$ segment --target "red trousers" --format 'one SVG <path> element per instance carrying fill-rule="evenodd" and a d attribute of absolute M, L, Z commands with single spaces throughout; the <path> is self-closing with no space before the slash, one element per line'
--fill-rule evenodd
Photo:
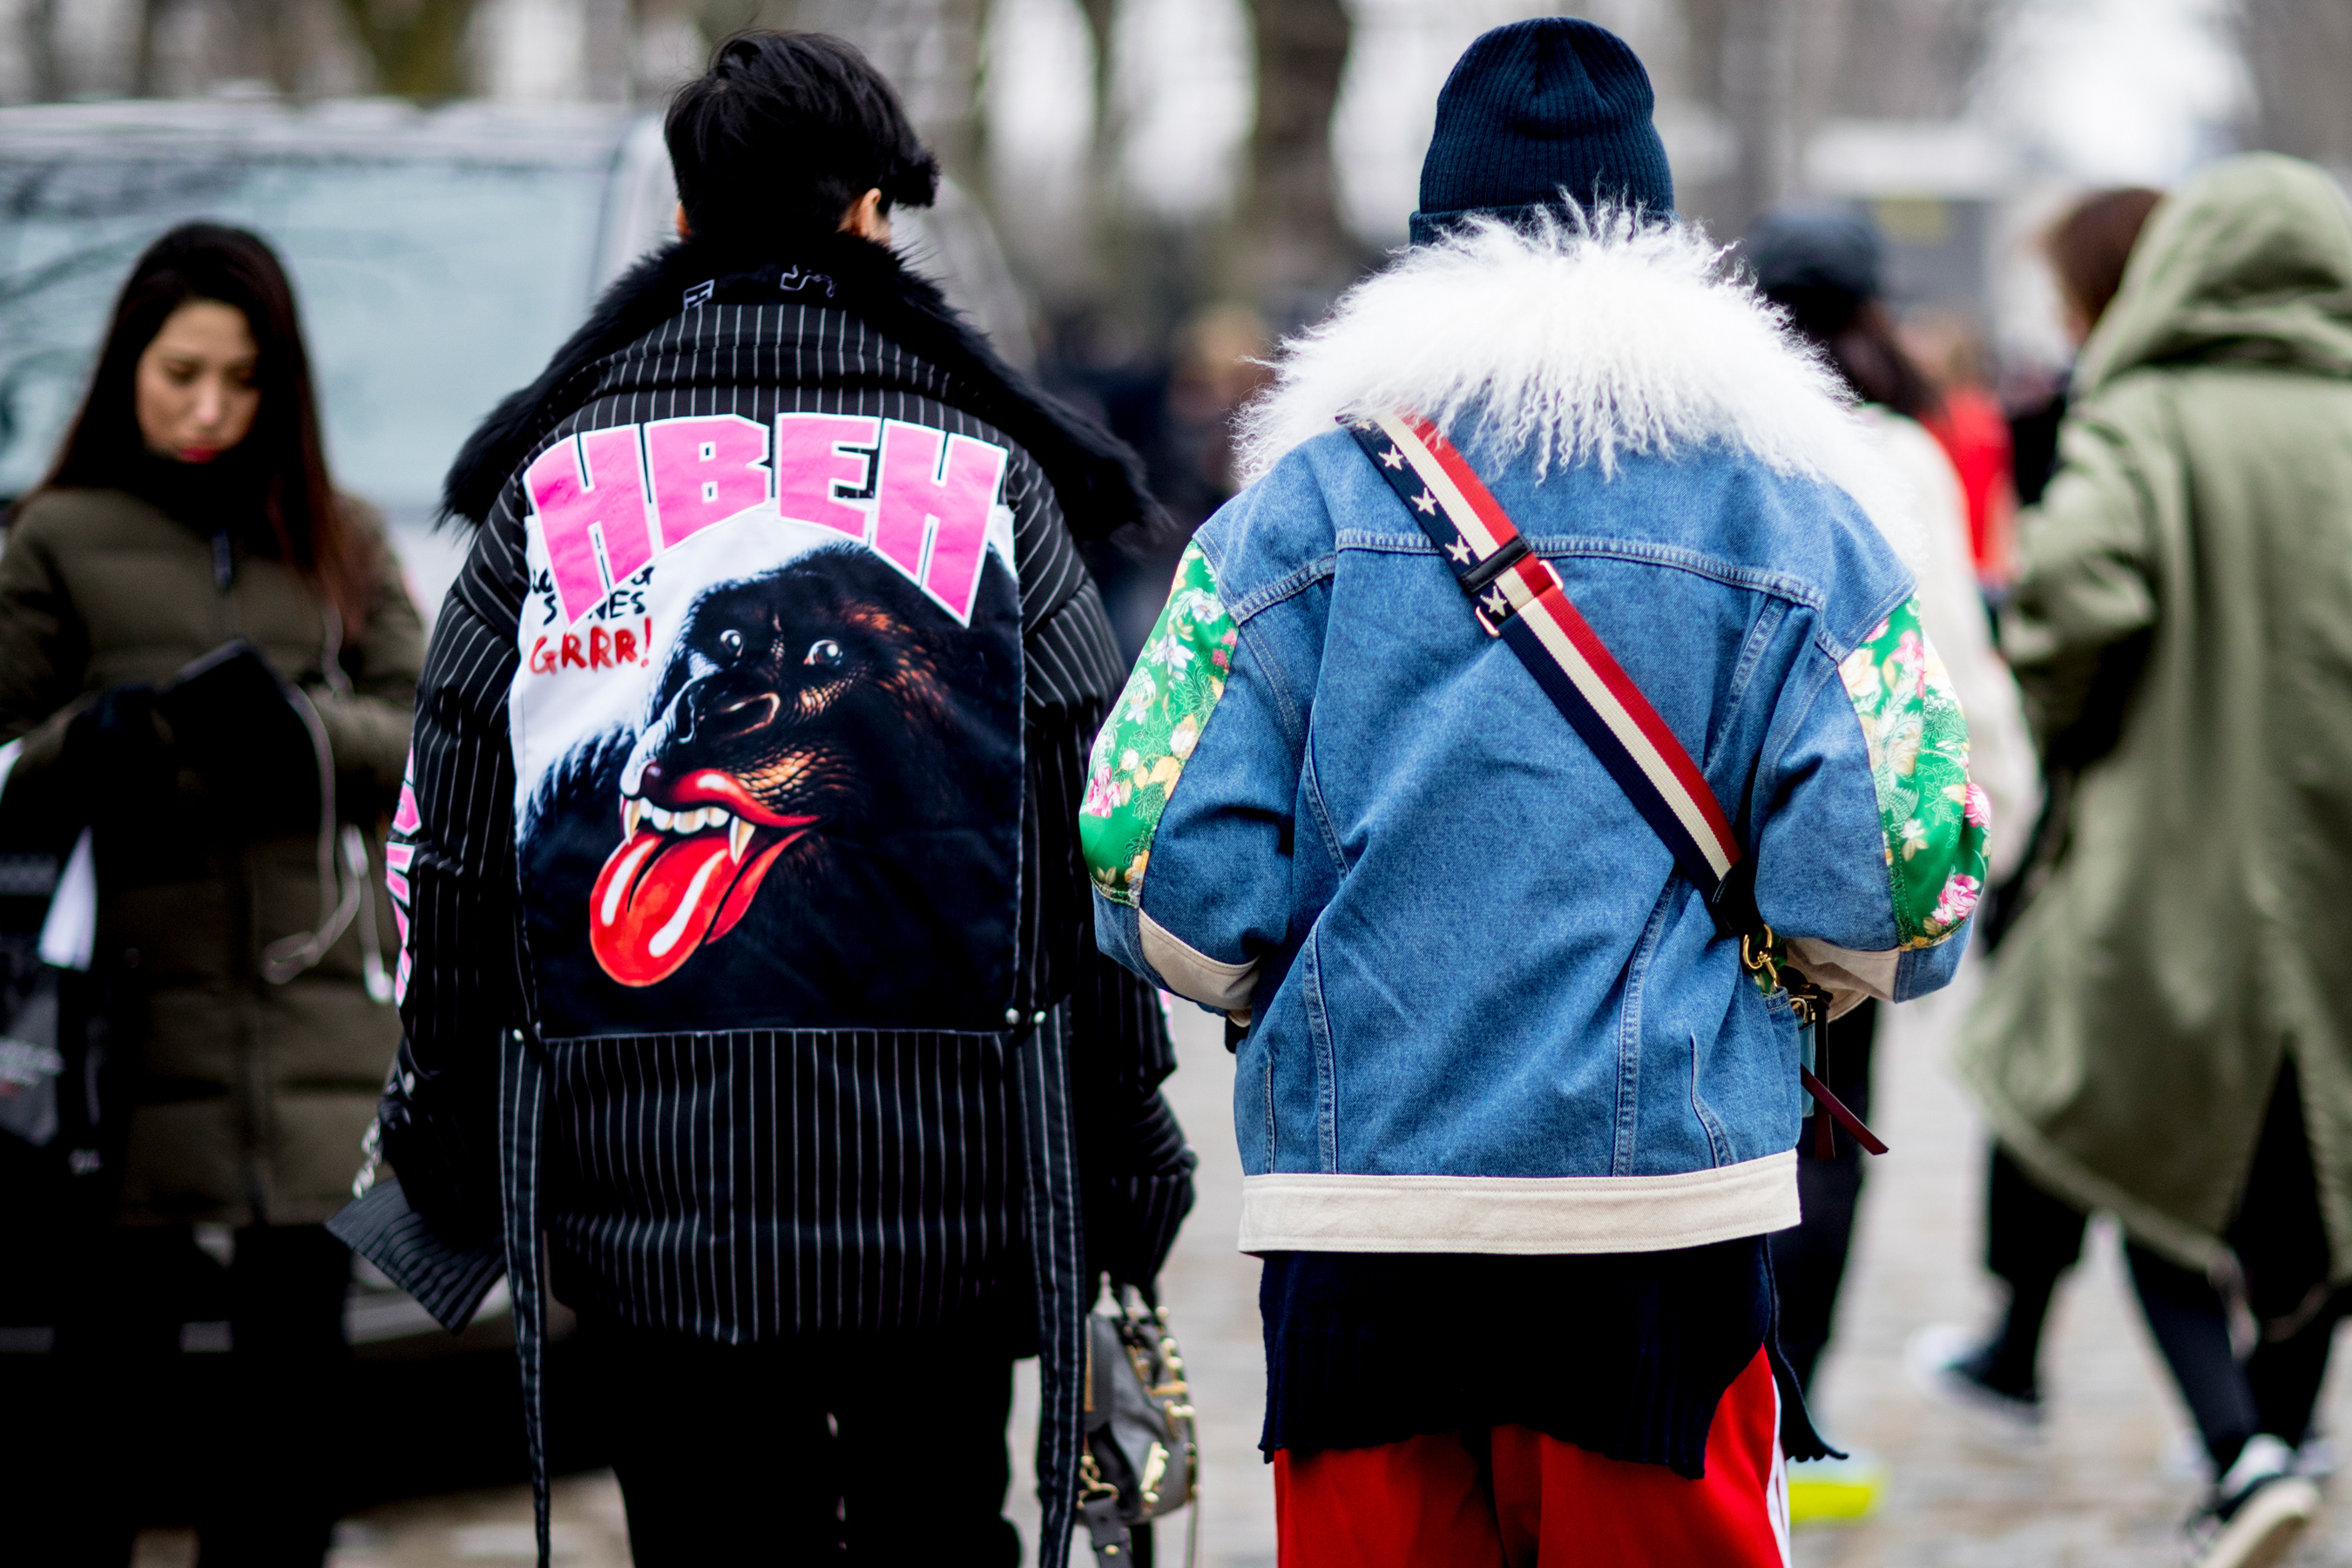
<path fill-rule="evenodd" d="M 1370 1448 L 1274 1454 L 1280 1568 L 1787 1568 L 1786 1486 L 1779 1445 L 1779 1396 L 1767 1357 L 1761 1352 L 1723 1395 L 1708 1434 L 1704 1478 L 1690 1480 L 1661 1466 L 1609 1459 L 1521 1426 L 1424 1436 Z"/>

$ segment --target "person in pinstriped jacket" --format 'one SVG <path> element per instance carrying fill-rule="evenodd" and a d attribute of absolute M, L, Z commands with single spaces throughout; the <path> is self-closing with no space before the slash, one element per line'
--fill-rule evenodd
<path fill-rule="evenodd" d="M 938 176 L 888 85 L 850 45 L 818 34 L 748 33 L 729 40 L 668 110 L 681 238 L 625 276 L 541 378 L 494 412 L 452 469 L 446 505 L 478 531 L 435 632 L 391 856 L 405 1040 L 378 1120 L 389 1166 L 336 1226 L 454 1328 L 503 1268 L 513 1281 L 546 1551 L 539 1365 L 546 1291 L 579 1310 L 641 1565 L 782 1559 L 1017 1563 L 1020 1542 L 1003 1514 L 1011 1362 L 1043 1353 L 1040 1563 L 1065 1561 L 1077 1479 L 1082 1322 L 1100 1276 L 1149 1288 L 1192 1201 L 1192 1155 L 1157 1086 L 1173 1065 L 1157 997 L 1094 951 L 1076 823 L 1087 744 L 1125 674 L 1075 542 L 1152 521 L 1133 455 L 1024 381 L 888 248 L 891 205 L 929 202 Z"/>

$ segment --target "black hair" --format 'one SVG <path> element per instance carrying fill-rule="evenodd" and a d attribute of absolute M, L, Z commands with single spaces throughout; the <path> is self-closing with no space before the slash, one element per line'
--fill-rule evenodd
<path fill-rule="evenodd" d="M 349 637 L 363 628 L 373 584 L 363 545 L 336 497 L 324 456 L 310 370 L 291 281 L 271 247 L 249 230 L 206 222 L 190 222 L 169 230 L 141 256 L 118 297 L 102 350 L 79 410 L 41 488 L 139 488 L 139 479 L 158 465 L 146 449 L 136 415 L 135 374 L 141 357 L 175 310 L 193 301 L 213 301 L 233 307 L 244 315 L 257 352 L 253 382 L 262 395 L 254 425 L 235 453 L 219 460 L 253 473 L 270 545 L 322 590 L 338 610 Z"/>
<path fill-rule="evenodd" d="M 680 89 L 666 115 L 665 136 L 688 226 L 696 235 L 731 249 L 768 251 L 838 229 L 845 211 L 870 189 L 879 189 L 884 212 L 898 204 L 926 207 L 936 198 L 938 161 L 922 144 L 892 87 L 856 47 L 841 38 L 822 33 L 750 30 L 720 42 L 705 74 Z"/>
<path fill-rule="evenodd" d="M 1808 284 L 1764 290 L 1766 297 L 1787 310 L 1799 335 L 1815 344 L 1857 397 L 1917 420 L 1934 413 L 1940 399 L 1903 347 L 1892 318 L 1877 296 L 1858 294 L 1830 285 Z"/>

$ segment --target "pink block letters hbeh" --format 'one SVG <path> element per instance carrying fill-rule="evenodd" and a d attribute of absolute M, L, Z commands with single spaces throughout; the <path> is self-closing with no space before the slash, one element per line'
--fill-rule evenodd
<path fill-rule="evenodd" d="M 830 528 L 856 540 L 865 539 L 867 517 L 865 508 L 838 500 L 837 487 L 862 489 L 867 482 L 870 457 L 854 447 L 871 448 L 877 441 L 880 421 L 873 417 L 801 413 L 778 414 L 775 426 L 777 510 L 782 518 Z"/>
<path fill-rule="evenodd" d="M 767 431 L 761 425 L 738 416 L 726 415 L 658 420 L 644 426 L 647 461 L 664 549 L 674 548 L 694 533 L 766 502 L 769 493 Z"/>
<path fill-rule="evenodd" d="M 1009 456 L 1003 447 L 926 426 L 893 420 L 886 422 L 880 454 L 874 548 L 913 578 L 961 620 L 969 622 L 985 550 L 989 519 Z"/>
<path fill-rule="evenodd" d="M 868 416 L 789 413 L 777 416 L 772 433 L 754 421 L 730 415 L 680 417 L 591 431 L 556 443 L 532 461 L 523 476 L 563 625 L 572 627 L 661 552 L 712 527 L 765 510 L 772 494 L 775 515 L 870 544 L 959 619 L 968 625 L 987 547 L 988 529 L 1010 457 L 1004 447 L 919 425 Z M 551 651 L 543 674 L 562 668 L 595 668 L 643 659 L 633 633 L 592 631 L 586 638 L 569 631 L 540 639 Z M 870 490 L 873 499 L 845 500 L 842 491 Z"/>
<path fill-rule="evenodd" d="M 634 425 L 590 432 L 549 448 L 526 469 L 525 482 L 541 525 L 553 582 L 565 621 L 575 622 L 603 599 L 610 587 L 625 581 L 652 560 L 653 549 L 638 426 Z"/>

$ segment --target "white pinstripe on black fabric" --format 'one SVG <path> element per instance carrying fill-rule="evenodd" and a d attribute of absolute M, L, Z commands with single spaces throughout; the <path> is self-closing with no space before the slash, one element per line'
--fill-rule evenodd
<path fill-rule="evenodd" d="M 505 1257 L 522 1384 L 528 1454 L 533 1481 L 535 1532 L 539 1563 L 545 1568 L 551 1560 L 550 1500 L 546 1480 L 545 1404 L 543 1370 L 545 1341 L 539 1170 L 541 1166 L 543 1095 L 539 1058 L 517 1031 L 502 1033 L 498 1052 L 499 1118 L 509 1153 L 504 1165 Z"/>
<path fill-rule="evenodd" d="M 1082 1437 L 1085 1315 L 1092 1304 L 1091 1277 L 1084 1259 L 1076 1138 L 1064 1086 L 1069 1079 L 1066 1005 L 1055 1008 L 1029 1033 L 1016 1057 L 1023 1140 L 1029 1169 L 1024 1191 L 1025 1226 L 1037 1287 L 1037 1331 L 1040 1352 L 1040 1426 L 1035 1460 L 1041 1503 L 1039 1561 L 1041 1568 L 1060 1568 L 1066 1560 L 1076 1502 L 1075 1486 L 1047 1487 L 1045 1477 L 1076 1474 Z"/>
<path fill-rule="evenodd" d="M 403 1060 L 417 1087 L 391 1095 L 385 1130 L 394 1165 L 436 1220 L 458 1231 L 503 1220 L 522 1337 L 535 1472 L 541 1462 L 537 1234 L 548 1233 L 570 1288 L 625 1321 L 736 1342 L 776 1334 L 943 1327 L 996 1310 L 1024 1235 L 1030 1247 L 1049 1396 L 1038 1468 L 1047 1521 L 1038 1562 L 1057 1568 L 1066 1555 L 1078 1433 L 1076 1394 L 1088 1252 L 1130 1277 L 1155 1270 L 1190 1200 L 1189 1153 L 1155 1087 L 1172 1063 L 1152 994 L 1097 954 L 1074 822 L 1088 743 L 1126 671 L 1043 469 L 1014 446 L 1003 493 L 1014 516 L 1024 636 L 1026 779 L 1014 1001 L 1049 1020 L 1016 1047 L 1013 1036 L 793 1029 L 673 1033 L 516 1044 L 507 1031 L 541 1016 L 516 913 L 513 770 L 506 714 L 525 584 L 521 513 L 512 483 L 486 523 L 445 605 L 420 689 L 414 768 L 423 821 L 412 869 L 413 956 Z M 572 431 L 685 415 L 734 413 L 765 423 L 781 410 L 884 416 L 1012 446 L 1001 432 L 961 410 L 950 378 L 837 310 L 781 303 L 709 305 L 678 317 L 572 379 L 530 455 Z M 504 1132 L 504 1168 L 481 1133 L 494 1106 Z"/>
<path fill-rule="evenodd" d="M 409 1206 L 397 1177 L 382 1180 L 330 1220 L 328 1228 L 351 1248 L 371 1258 L 452 1331 L 464 1329 L 505 1269 L 504 1242 L 496 1237 L 473 1248 L 455 1251 L 442 1243 L 424 1219 Z"/>
<path fill-rule="evenodd" d="M 1015 1162 L 1003 1036 L 936 1032 L 751 1031 L 605 1037 L 549 1043 L 548 1184 L 560 1195 L 547 1224 L 555 1250 L 574 1263 L 593 1305 L 626 1322 L 736 1343 L 792 1332 L 932 1328 L 966 1321 L 990 1305 L 1013 1257 Z M 789 1125 L 793 1165 L 746 1186 L 739 1172 Z M 635 1106 L 654 1123 L 617 1138 L 607 1130 L 618 1107 Z M 962 1151 L 966 1166 L 953 1184 L 932 1172 L 950 1144 Z M 780 1099 L 777 1074 L 789 1073 L 796 1089 Z"/>

